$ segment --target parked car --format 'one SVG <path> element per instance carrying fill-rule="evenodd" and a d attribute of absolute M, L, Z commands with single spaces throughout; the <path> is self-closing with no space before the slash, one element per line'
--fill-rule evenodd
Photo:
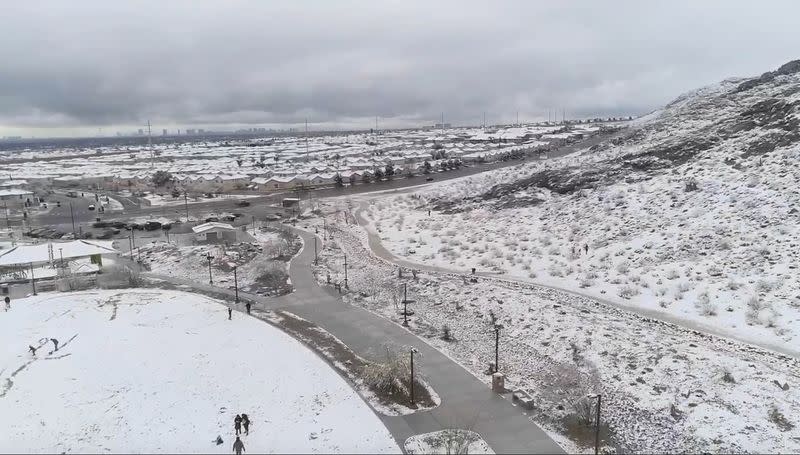
<path fill-rule="evenodd" d="M 96 209 L 94 208 L 96 208 L 94 204 L 90 204 L 87 209 L 92 211 Z"/>
<path fill-rule="evenodd" d="M 239 200 L 236 205 L 239 207 L 248 207 L 252 204 L 248 201 L 246 200 Z"/>
<path fill-rule="evenodd" d="M 114 231 L 109 229 L 104 231 L 96 236 L 95 238 L 100 239 L 109 239 L 113 237 Z"/>
<path fill-rule="evenodd" d="M 161 229 L 162 225 L 163 224 L 157 221 L 149 220 L 151 221 L 147 221 L 144 225 L 144 229 L 147 231 L 152 231 L 156 230 Z"/>
<path fill-rule="evenodd" d="M 428 177 L 427 176 L 426 181 L 431 182 L 429 181 L 434 181 L 434 178 L 432 177 Z"/>
<path fill-rule="evenodd" d="M 132 223 L 127 226 L 132 230 L 141 230 L 143 229 L 143 225 L 138 223 Z"/>
<path fill-rule="evenodd" d="M 268 221 L 279 221 L 281 217 L 276 214 L 268 214 L 265 216 L 265 220 Z"/>
<path fill-rule="evenodd" d="M 215 216 L 210 216 L 204 219 L 205 222 L 218 222 L 219 220 L 219 218 Z"/>

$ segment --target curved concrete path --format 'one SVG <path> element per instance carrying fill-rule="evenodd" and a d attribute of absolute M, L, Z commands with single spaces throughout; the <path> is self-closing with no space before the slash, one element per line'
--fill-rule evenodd
<path fill-rule="evenodd" d="M 254 309 L 281 309 L 313 322 L 339 339 L 358 355 L 368 359 L 379 360 L 383 354 L 382 347 L 387 344 L 398 346 L 414 346 L 420 354 L 415 360 L 419 372 L 441 398 L 441 404 L 434 409 L 403 416 L 387 416 L 377 413 L 402 449 L 405 439 L 413 435 L 453 428 L 469 429 L 480 434 L 496 453 L 560 453 L 564 452 L 543 430 L 532 422 L 521 409 L 502 396 L 496 394 L 485 384 L 464 368 L 401 326 L 362 308 L 345 304 L 333 289 L 324 289 L 318 285 L 311 268 L 314 257 L 313 248 L 307 247 L 314 242 L 314 235 L 303 230 L 295 230 L 303 240 L 304 248 L 290 262 L 290 275 L 295 291 L 288 295 L 276 298 L 268 298 L 240 292 L 240 296 L 257 303 Z M 144 275 L 229 298 L 233 295 L 233 291 L 183 279 L 153 274 Z"/>

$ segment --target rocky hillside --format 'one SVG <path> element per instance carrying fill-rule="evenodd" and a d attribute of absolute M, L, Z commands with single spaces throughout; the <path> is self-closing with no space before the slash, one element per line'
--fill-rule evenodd
<path fill-rule="evenodd" d="M 800 60 L 795 60 L 753 79 L 731 79 L 682 95 L 665 107 L 634 122 L 626 133 L 586 151 L 581 161 L 566 160 L 553 167 L 535 170 L 530 175 L 515 181 L 496 184 L 475 199 L 492 200 L 502 206 L 541 202 L 535 198 L 516 198 L 515 193 L 541 187 L 560 194 L 569 194 L 581 189 L 592 188 L 613 183 L 618 180 L 641 181 L 664 172 L 690 172 L 693 163 L 701 165 L 704 159 L 720 160 L 740 173 L 741 178 L 750 178 L 751 174 L 760 172 L 753 164 L 763 164 L 763 158 L 774 152 L 785 151 L 800 142 Z"/>

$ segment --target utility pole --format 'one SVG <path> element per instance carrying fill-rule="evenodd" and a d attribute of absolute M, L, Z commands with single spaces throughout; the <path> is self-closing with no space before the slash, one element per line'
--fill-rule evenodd
<path fill-rule="evenodd" d="M 483 124 L 482 126 L 484 130 L 486 127 L 486 113 L 484 110 L 483 115 Z"/>
<path fill-rule="evenodd" d="M 73 235 L 75 232 L 75 222 L 74 215 L 73 206 L 72 202 L 69 202 L 70 211 L 72 223 L 72 227 Z"/>
<path fill-rule="evenodd" d="M 516 115 L 516 125 L 518 126 L 520 125 L 519 120 L 519 113 L 517 110 Z"/>
<path fill-rule="evenodd" d="M 347 262 L 346 253 L 344 256 L 344 280 L 345 288 L 349 290 L 348 283 L 347 266 Z"/>
<path fill-rule="evenodd" d="M 499 372 L 499 338 L 501 326 L 498 323 L 495 327 L 496 342 L 495 347 L 495 373 Z"/>
<path fill-rule="evenodd" d="M 442 111 L 441 118 L 441 126 L 442 134 L 444 134 L 444 114 Z"/>
<path fill-rule="evenodd" d="M 314 239 L 314 257 L 315 255 L 314 264 L 317 265 L 318 265 L 318 261 L 317 242 L 317 238 L 315 234 Z"/>
<path fill-rule="evenodd" d="M 132 260 L 133 258 L 133 251 L 134 247 L 133 238 L 133 229 L 131 226 L 130 230 L 131 232 L 129 236 L 129 244 L 130 256 Z"/>
<path fill-rule="evenodd" d="M 30 263 L 31 278 L 32 290 L 34 296 L 36 296 L 37 295 L 35 283 L 34 270 L 32 263 Z"/>
<path fill-rule="evenodd" d="M 306 117 L 305 122 L 305 140 L 306 156 L 306 160 L 308 157 L 308 121 Z"/>
<path fill-rule="evenodd" d="M 211 256 L 210 252 L 207 252 L 208 267 L 209 275 L 209 284 L 212 284 L 213 286 L 212 270 L 211 265 L 211 261 L 213 258 L 213 256 Z"/>
<path fill-rule="evenodd" d="M 3 203 L 4 201 L 4 209 L 7 227 L 8 228 L 10 228 L 9 218 L 9 214 L 7 206 L 7 202 L 4 198 Z M 73 223 L 73 231 L 74 229 L 74 221 Z"/>
<path fill-rule="evenodd" d="M 148 119 L 147 123 L 148 141 L 148 148 L 150 152 L 151 156 L 151 169 L 154 165 L 154 152 L 152 148 L 151 127 L 150 121 Z"/>
<path fill-rule="evenodd" d="M 234 275 L 234 279 L 235 297 L 235 303 L 239 303 L 238 284 L 237 266 L 235 264 L 233 268 Z"/>

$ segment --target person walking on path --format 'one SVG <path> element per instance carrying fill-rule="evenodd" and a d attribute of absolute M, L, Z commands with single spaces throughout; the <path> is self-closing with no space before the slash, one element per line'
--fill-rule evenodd
<path fill-rule="evenodd" d="M 58 343 L 59 343 L 57 339 L 53 338 L 49 339 L 53 342 L 54 346 L 54 351 L 58 351 Z"/>
<path fill-rule="evenodd" d="M 244 413 L 240 416 L 242 416 L 242 424 L 246 435 L 249 435 L 249 428 L 250 422 L 249 417 L 245 414 Z"/>
<path fill-rule="evenodd" d="M 5 296 L 4 300 L 5 304 L 5 311 L 9 311 L 11 309 L 10 298 L 9 296 Z"/>
<path fill-rule="evenodd" d="M 242 434 L 241 433 L 241 424 L 242 420 L 241 416 L 237 414 L 234 420 L 235 432 L 236 435 L 238 440 L 238 435 Z"/>
<path fill-rule="evenodd" d="M 589 249 L 588 244 L 585 244 L 584 246 L 585 252 L 588 256 L 588 251 Z"/>
<path fill-rule="evenodd" d="M 238 435 L 233 445 L 233 451 L 234 451 L 236 455 L 241 455 L 242 452 L 246 450 L 243 443 L 239 437 Z"/>
<path fill-rule="evenodd" d="M 246 311 L 249 316 L 250 314 L 251 308 L 251 304 L 250 302 L 246 302 Z"/>
<path fill-rule="evenodd" d="M 228 314 L 229 318 L 227 319 L 231 320 L 232 318 L 232 308 L 228 307 Z"/>

